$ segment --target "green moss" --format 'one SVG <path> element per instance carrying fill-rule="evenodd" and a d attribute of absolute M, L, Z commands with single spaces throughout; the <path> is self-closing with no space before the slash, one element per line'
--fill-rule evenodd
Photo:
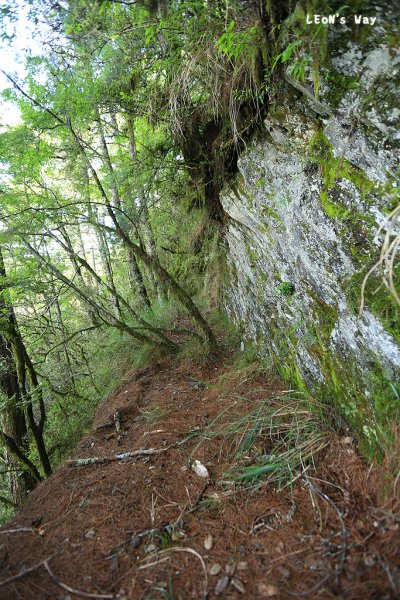
<path fill-rule="evenodd" d="M 262 210 L 263 215 L 272 217 L 277 220 L 281 222 L 283 222 L 283 220 L 278 213 L 269 207 L 264 207 L 260 210 Z"/>
<path fill-rule="evenodd" d="M 341 220 L 347 220 L 351 215 L 351 211 L 348 209 L 346 209 L 338 203 L 331 201 L 328 190 L 323 189 L 320 194 L 320 198 L 321 204 L 326 214 L 332 219 L 337 218 Z"/>
<path fill-rule="evenodd" d="M 294 331 L 284 327 L 279 327 L 275 325 L 270 325 L 270 331 L 271 337 L 275 351 L 274 361 L 276 370 L 285 382 L 294 388 L 300 391 L 307 391 L 307 387 L 297 363 L 296 351 L 298 340 Z"/>
<path fill-rule="evenodd" d="M 312 394 L 321 400 L 331 412 L 333 418 L 339 428 L 351 426 L 356 433 L 362 453 L 371 459 L 381 455 L 381 450 L 390 432 L 390 424 L 399 412 L 399 404 L 400 392 L 393 383 L 388 382 L 387 376 L 378 365 L 371 365 L 368 375 L 362 375 L 356 361 L 351 361 L 347 355 L 345 360 L 331 348 L 331 335 L 338 318 L 338 308 L 320 300 L 310 289 L 308 294 L 313 297 L 314 301 L 311 311 L 307 308 L 307 315 L 296 324 L 289 325 L 285 322 L 270 324 L 269 330 L 275 357 L 275 368 L 285 382 L 295 389 Z M 319 366 L 324 379 L 320 382 L 314 381 L 311 389 L 307 384 L 299 367 L 298 346 L 300 341 Z"/>
<path fill-rule="evenodd" d="M 353 89 L 357 89 L 359 85 L 358 79 L 354 77 L 345 75 L 336 71 L 331 70 L 323 73 L 325 82 L 328 84 L 328 93 L 326 98 L 333 107 L 337 107 L 340 101 L 346 92 L 347 91 Z"/>
<path fill-rule="evenodd" d="M 389 291 L 384 285 L 378 274 L 372 274 L 367 281 L 364 292 L 364 306 L 368 309 L 378 318 L 384 329 L 400 343 L 400 310 L 394 298 Z M 368 257 L 368 261 L 364 256 L 362 259 L 356 273 L 346 282 L 345 290 L 349 305 L 353 309 L 354 313 L 358 313 L 361 301 L 361 291 L 364 278 L 371 266 L 377 262 L 378 258 L 378 251 L 373 258 Z M 400 277 L 400 264 L 394 265 L 394 276 L 398 281 Z"/>
<path fill-rule="evenodd" d="M 374 223 L 373 217 L 357 211 L 344 205 L 335 199 L 335 191 L 338 187 L 338 182 L 343 179 L 350 181 L 357 189 L 360 195 L 361 200 L 365 203 L 369 203 L 375 196 L 380 195 L 386 191 L 387 186 L 383 186 L 369 180 L 363 171 L 349 163 L 346 159 L 333 156 L 332 146 L 325 136 L 321 131 L 317 131 L 312 137 L 310 141 L 309 164 L 318 165 L 322 180 L 322 186 L 320 194 L 321 205 L 327 215 L 332 219 L 336 219 L 359 225 L 360 221 Z"/>

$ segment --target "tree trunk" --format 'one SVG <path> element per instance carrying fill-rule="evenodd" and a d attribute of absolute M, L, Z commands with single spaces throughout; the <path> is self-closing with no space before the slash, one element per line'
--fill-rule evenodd
<path fill-rule="evenodd" d="M 148 296 L 146 288 L 144 284 L 143 277 L 138 265 L 135 254 L 134 254 L 129 247 L 127 251 L 128 256 L 129 274 L 131 289 L 136 292 L 139 299 L 140 305 L 144 308 L 150 308 L 151 304 Z"/>
<path fill-rule="evenodd" d="M 26 456 L 28 451 L 27 428 L 24 411 L 22 407 L 21 398 L 16 371 L 11 351 L 4 336 L 0 333 L 0 357 L 1 361 L 0 388 L 4 395 L 8 400 L 2 411 L 1 420 L 3 433 L 9 438 L 13 439 L 15 443 Z M 10 470 L 9 474 L 10 490 L 13 504 L 18 506 L 22 504 L 28 492 L 32 490 L 35 486 L 35 479 L 29 469 L 23 466 L 18 458 L 7 447 L 6 452 L 6 461 Z"/>
<path fill-rule="evenodd" d="M 3 256 L 0 248 L 0 287 L 1 305 L 3 316 L 1 323 L 2 334 L 7 342 L 9 343 L 18 383 L 20 397 L 26 407 L 26 413 L 28 420 L 29 427 L 33 435 L 43 469 L 46 476 L 50 475 L 52 471 L 50 462 L 44 442 L 43 433 L 46 417 L 43 395 L 38 380 L 37 375 L 27 351 L 18 327 L 16 316 L 12 305 L 4 297 L 4 288 L 1 284 L 1 282 L 6 276 L 5 266 Z M 33 399 L 36 395 L 39 407 L 39 419 L 37 423 L 34 415 L 33 406 Z M 4 439 L 8 441 L 8 446 L 10 450 L 12 445 L 11 439 L 23 455 L 22 450 L 11 436 L 6 435 Z M 31 462 L 25 456 L 25 464 L 27 465 Z M 22 461 L 22 456 L 17 457 Z"/>
<path fill-rule="evenodd" d="M 108 148 L 100 113 L 98 108 L 95 104 L 95 112 L 98 123 L 102 149 L 103 160 L 108 172 L 110 178 L 111 184 L 110 184 L 112 200 L 115 207 L 121 211 L 123 207 L 121 197 L 119 192 L 118 185 Z M 149 307 L 150 303 L 149 298 L 139 266 L 134 255 L 128 249 L 127 258 L 128 256 L 129 274 L 132 291 L 137 293 L 140 303 L 144 307 Z M 104 230 L 99 234 L 104 236 Z"/>
<path fill-rule="evenodd" d="M 157 251 L 151 226 L 151 222 L 146 199 L 143 190 L 140 195 L 140 222 L 143 235 L 148 253 L 152 256 L 157 257 Z M 133 165 L 137 160 L 137 155 L 134 128 L 133 116 L 129 114 L 127 116 L 128 142 L 129 152 Z M 152 270 L 148 270 L 150 280 L 156 296 L 160 299 L 166 295 L 164 290 L 160 282 Z"/>

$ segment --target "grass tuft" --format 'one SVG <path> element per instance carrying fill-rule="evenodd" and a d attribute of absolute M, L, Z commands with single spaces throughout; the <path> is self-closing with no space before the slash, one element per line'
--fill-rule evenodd
<path fill-rule="evenodd" d="M 222 476 L 221 482 L 227 482 L 246 487 L 261 484 L 267 481 L 275 485 L 280 489 L 290 483 L 313 464 L 316 456 L 327 447 L 331 440 L 330 430 L 323 418 L 322 407 L 314 399 L 298 394 L 289 396 L 285 394 L 266 400 L 257 401 L 253 408 L 244 414 L 238 411 L 237 407 L 241 400 L 249 402 L 249 399 L 235 396 L 236 400 L 231 410 L 220 414 L 203 434 L 202 439 L 221 438 L 221 452 L 225 452 L 230 457 L 231 465 Z"/>

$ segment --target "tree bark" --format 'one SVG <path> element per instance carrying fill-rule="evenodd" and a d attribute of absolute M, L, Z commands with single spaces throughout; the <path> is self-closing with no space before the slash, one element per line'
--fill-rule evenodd
<path fill-rule="evenodd" d="M 26 497 L 27 493 L 35 487 L 35 478 L 25 462 L 21 464 L 21 460 L 17 457 L 10 446 L 9 439 L 13 440 L 24 456 L 26 457 L 28 451 L 27 428 L 25 416 L 21 401 L 21 396 L 18 384 L 17 374 L 13 362 L 13 356 L 6 339 L 1 333 L 0 336 L 0 357 L 1 361 L 0 388 L 4 395 L 8 400 L 3 409 L 1 419 L 3 436 L 3 441 L 6 445 L 6 461 L 10 470 L 9 475 L 10 489 L 13 505 L 20 506 Z"/>
<path fill-rule="evenodd" d="M 130 283 L 132 291 L 136 292 L 138 296 L 140 304 L 143 308 L 150 308 L 151 304 L 148 296 L 146 288 L 144 284 L 143 277 L 138 265 L 135 254 L 134 254 L 129 247 L 127 251 L 128 256 L 128 260 L 129 272 Z"/>
<path fill-rule="evenodd" d="M 13 306 L 4 298 L 4 287 L 2 284 L 6 276 L 5 266 L 1 248 L 0 249 L 0 288 L 3 317 L 1 324 L 2 328 L 2 334 L 6 340 L 10 345 L 17 378 L 20 397 L 26 407 L 26 413 L 28 424 L 34 438 L 37 448 L 39 456 L 45 475 L 48 476 L 52 473 L 51 465 L 45 445 L 43 434 L 46 417 L 43 394 L 38 381 L 37 375 L 27 351 L 19 329 Z M 36 421 L 33 409 L 33 400 L 36 396 L 39 408 L 39 419 Z"/>

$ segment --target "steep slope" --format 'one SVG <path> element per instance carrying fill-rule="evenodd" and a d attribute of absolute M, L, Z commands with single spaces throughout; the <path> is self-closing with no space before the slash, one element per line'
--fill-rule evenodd
<path fill-rule="evenodd" d="M 20 514 L 0 532 L 0 596 L 4 599 L 64 599 L 76 597 L 128 599 L 173 598 L 292 598 L 294 593 L 313 598 L 395 598 L 400 590 L 398 549 L 399 527 L 396 505 L 388 500 L 394 489 L 389 481 L 385 503 L 377 498 L 378 473 L 364 464 L 349 433 L 332 433 L 305 405 L 297 405 L 280 380 L 251 368 L 238 373 L 232 372 L 231 356 L 225 355 L 199 366 L 187 361 L 179 364 L 166 360 L 127 374 L 120 388 L 98 409 L 92 432 L 82 441 L 73 457 L 33 491 Z M 229 476 L 235 458 L 232 452 L 250 432 L 255 408 L 275 405 L 275 423 L 284 412 L 319 424 L 317 433 L 324 442 L 289 478 L 283 464 L 274 482 L 252 481 L 254 487 L 243 488 Z M 256 436 L 238 463 L 244 468 L 255 465 L 261 456 L 275 452 L 280 443 L 272 437 L 273 423 L 264 423 L 263 437 Z M 197 459 L 209 470 L 209 478 L 203 479 L 190 470 L 190 461 Z M 110 461 L 117 454 L 144 449 L 157 451 Z M 243 420 L 233 439 L 224 428 L 238 422 Z M 85 466 L 74 466 L 79 458 L 104 459 Z M 283 424 L 277 436 L 282 440 L 285 433 Z M 295 442 L 300 443 L 300 424 Z"/>

